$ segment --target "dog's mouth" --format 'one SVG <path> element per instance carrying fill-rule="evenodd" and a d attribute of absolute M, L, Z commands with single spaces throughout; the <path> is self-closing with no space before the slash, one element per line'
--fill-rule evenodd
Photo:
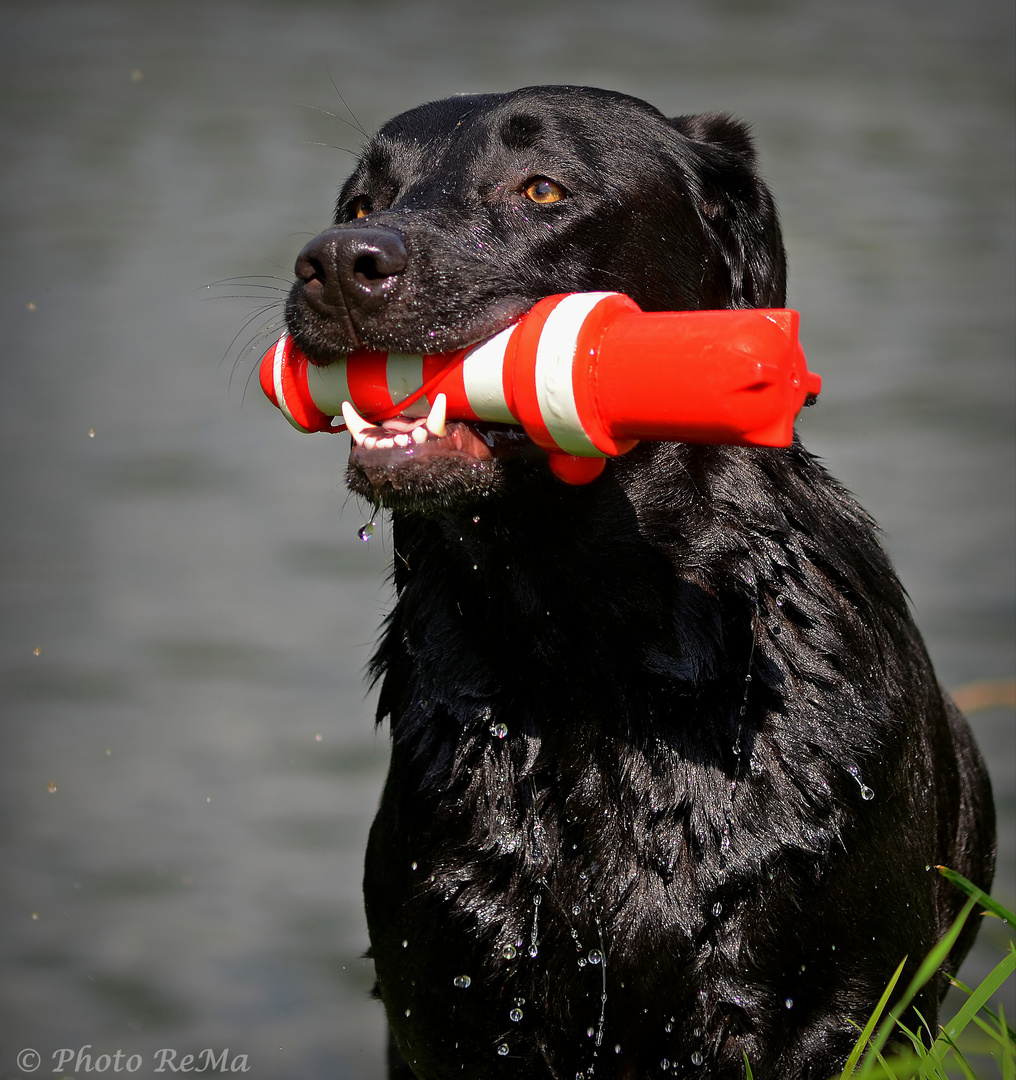
<path fill-rule="evenodd" d="M 452 456 L 462 456 L 483 462 L 511 452 L 522 444 L 531 442 L 523 432 L 507 426 L 463 421 L 447 421 L 444 394 L 439 394 L 425 418 L 401 414 L 374 424 L 359 415 L 349 401 L 343 405 L 343 418 L 353 440 L 352 457 L 358 464 L 369 466 L 396 466 L 407 461 Z"/>
<path fill-rule="evenodd" d="M 426 416 L 397 415 L 374 424 L 359 415 L 348 401 L 343 407 L 343 418 L 352 439 L 347 480 L 352 490 L 389 509 L 423 512 L 490 495 L 501 484 L 500 463 L 505 460 L 523 461 L 545 457 L 545 453 L 519 428 L 500 424 L 446 419 L 444 395 L 439 393 Z"/>

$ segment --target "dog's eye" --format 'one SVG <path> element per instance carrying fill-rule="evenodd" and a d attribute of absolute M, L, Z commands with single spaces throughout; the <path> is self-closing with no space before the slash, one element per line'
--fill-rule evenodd
<path fill-rule="evenodd" d="M 539 204 L 548 204 L 557 202 L 565 198 L 566 192 L 559 184 L 545 177 L 535 177 L 528 182 L 523 190 L 524 195 L 530 200 Z"/>
<path fill-rule="evenodd" d="M 373 204 L 371 198 L 366 195 L 361 195 L 354 199 L 349 205 L 349 211 L 352 218 L 362 218 L 367 216 L 373 209 Z"/>

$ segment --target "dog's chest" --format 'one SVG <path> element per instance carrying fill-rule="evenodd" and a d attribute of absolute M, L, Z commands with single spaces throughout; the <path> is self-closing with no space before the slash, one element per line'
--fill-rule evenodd
<path fill-rule="evenodd" d="M 482 756 L 462 790 L 431 802 L 428 813 L 409 797 L 397 771 L 390 778 L 368 852 L 365 895 L 381 992 L 399 1040 L 430 1048 L 435 1060 L 460 1061 L 479 1076 L 519 1075 L 520 1060 L 541 1061 L 550 1032 L 557 1032 L 555 1066 L 574 1076 L 596 1064 L 596 1076 L 625 1076 L 630 1048 L 666 1056 L 707 1039 L 710 1022 L 703 991 L 725 965 L 739 923 L 721 918 L 693 880 L 690 845 L 670 827 L 665 842 L 651 825 L 652 810 L 635 799 L 603 801 L 594 790 L 607 779 L 564 777 L 530 776 L 530 783 L 506 784 L 508 747 L 495 730 L 496 752 Z"/>

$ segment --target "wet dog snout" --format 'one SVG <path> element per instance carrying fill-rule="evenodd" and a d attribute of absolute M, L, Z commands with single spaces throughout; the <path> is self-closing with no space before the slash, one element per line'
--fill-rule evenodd
<path fill-rule="evenodd" d="M 391 228 L 353 228 L 336 226 L 321 233 L 303 248 L 296 260 L 295 272 L 307 303 L 322 315 L 331 316 L 347 311 L 373 312 L 382 304 L 409 262 L 402 236 Z"/>

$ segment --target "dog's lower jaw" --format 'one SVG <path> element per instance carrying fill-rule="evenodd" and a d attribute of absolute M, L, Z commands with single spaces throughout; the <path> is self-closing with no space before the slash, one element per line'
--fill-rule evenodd
<path fill-rule="evenodd" d="M 499 490 L 503 479 L 494 461 L 481 462 L 464 456 L 447 462 L 438 477 L 424 462 L 410 462 L 395 466 L 361 464 L 351 459 L 347 469 L 347 484 L 350 489 L 374 505 L 398 513 L 411 513 L 428 515 L 446 512 L 488 499 Z"/>
<path fill-rule="evenodd" d="M 349 457 L 346 480 L 351 491 L 377 506 L 396 512 L 428 516 L 463 510 L 482 504 L 511 486 L 520 475 L 544 474 L 548 483 L 554 483 L 547 467 L 545 453 L 518 429 L 457 423 L 450 424 L 445 438 L 407 446 L 368 450 L 354 444 Z"/>

